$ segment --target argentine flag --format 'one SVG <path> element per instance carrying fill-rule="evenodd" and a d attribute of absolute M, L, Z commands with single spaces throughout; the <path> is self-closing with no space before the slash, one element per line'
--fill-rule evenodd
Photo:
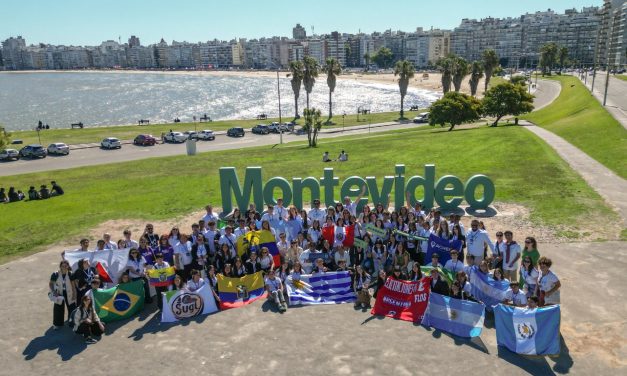
<path fill-rule="evenodd" d="M 472 296 L 485 304 L 487 309 L 491 310 L 492 306 L 501 303 L 505 298 L 506 293 L 509 288 L 509 281 L 497 281 L 480 271 L 477 266 L 473 266 L 470 271 L 469 280 Z"/>
<path fill-rule="evenodd" d="M 434 327 L 443 331 L 462 337 L 475 337 L 480 336 L 483 328 L 485 307 L 483 304 L 470 301 L 457 299 L 431 292 L 428 305 L 422 321 L 422 325 Z"/>
<path fill-rule="evenodd" d="M 497 342 L 499 346 L 504 346 L 511 351 L 519 354 L 532 355 L 555 355 L 560 353 L 560 306 L 558 305 L 532 309 L 516 307 L 500 304 L 494 307 Z"/>
<path fill-rule="evenodd" d="M 301 275 L 299 279 L 293 279 L 291 275 L 286 279 L 286 283 L 290 306 L 297 305 L 332 304 L 352 302 L 355 301 L 355 294 L 352 289 L 350 275 L 348 271 L 335 272 L 319 273 L 309 275 Z"/>

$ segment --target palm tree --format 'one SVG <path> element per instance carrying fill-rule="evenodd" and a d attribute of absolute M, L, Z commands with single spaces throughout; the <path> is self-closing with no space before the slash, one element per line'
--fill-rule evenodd
<path fill-rule="evenodd" d="M 560 63 L 560 67 L 559 74 L 561 75 L 562 70 L 564 67 L 566 63 L 568 56 L 568 48 L 564 46 L 565 47 L 561 47 L 558 52 L 558 59 Z"/>
<path fill-rule="evenodd" d="M 335 91 L 337 75 L 341 74 L 342 70 L 341 66 L 338 60 L 334 58 L 326 58 L 326 64 L 322 70 L 327 74 L 327 82 L 329 89 L 329 116 L 327 122 L 330 122 L 332 117 L 332 93 Z"/>
<path fill-rule="evenodd" d="M 483 67 L 480 61 L 473 61 L 473 62 L 470 69 L 470 78 L 469 83 L 471 91 L 471 96 L 476 96 L 477 89 L 479 82 L 479 81 L 483 76 Z"/>
<path fill-rule="evenodd" d="M 443 93 L 445 94 L 450 91 L 450 87 L 452 78 L 452 62 L 450 57 L 440 57 L 436 63 L 436 65 L 442 74 L 441 78 L 442 86 Z"/>
<path fill-rule="evenodd" d="M 484 92 L 487 91 L 488 86 L 491 78 L 493 74 L 494 70 L 498 65 L 499 61 L 498 57 L 496 53 L 493 49 L 488 49 L 483 51 L 482 55 L 483 65 L 485 73 L 485 79 Z"/>
<path fill-rule="evenodd" d="M 542 73 L 543 77 L 546 74 L 551 75 L 554 66 L 559 54 L 558 47 L 553 41 L 542 46 L 540 50 L 540 65 L 542 69 Z"/>
<path fill-rule="evenodd" d="M 368 71 L 369 69 L 370 62 L 371 58 L 371 55 L 367 52 L 363 55 L 364 61 L 365 59 L 366 66 L 365 71 Z"/>
<path fill-rule="evenodd" d="M 300 118 L 298 107 L 298 101 L 302 84 L 303 78 L 304 72 L 303 74 L 304 67 L 302 61 L 291 61 L 289 67 L 292 77 L 290 81 L 291 83 L 292 89 L 294 93 L 295 107 L 295 119 Z"/>
<path fill-rule="evenodd" d="M 455 91 L 455 92 L 459 92 L 461 87 L 462 81 L 465 76 L 469 74 L 470 67 L 467 61 L 461 57 L 456 56 L 452 58 L 453 65 L 452 70 L 452 79 Z"/>
<path fill-rule="evenodd" d="M 401 96 L 401 101 L 400 118 L 404 120 L 404 98 L 407 93 L 407 91 L 410 79 L 414 77 L 415 69 L 413 65 L 410 61 L 406 60 L 401 60 L 396 63 L 394 70 L 394 76 L 399 76 L 398 83 Z"/>
<path fill-rule="evenodd" d="M 309 110 L 309 96 L 313 89 L 314 83 L 315 85 L 315 80 L 318 76 L 319 72 L 319 65 L 317 60 L 310 56 L 305 56 L 303 62 L 304 67 L 303 76 L 303 82 L 305 87 L 306 93 L 306 106 Z"/>

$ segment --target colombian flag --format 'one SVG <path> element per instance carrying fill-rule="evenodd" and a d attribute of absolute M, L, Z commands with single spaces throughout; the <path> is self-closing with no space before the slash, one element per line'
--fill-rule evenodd
<path fill-rule="evenodd" d="M 272 255 L 275 267 L 277 267 L 281 265 L 280 255 L 276 241 L 275 237 L 270 231 L 266 230 L 261 230 L 259 236 L 258 240 L 259 244 L 259 249 L 266 246 L 269 250 L 270 255 Z"/>
<path fill-rule="evenodd" d="M 121 284 L 109 289 L 97 289 L 93 294 L 97 314 L 103 322 L 109 322 L 124 319 L 133 315 L 142 309 L 144 304 L 144 289 L 142 280 Z"/>
<path fill-rule="evenodd" d="M 157 287 L 161 287 L 168 286 L 174 282 L 175 275 L 175 268 L 171 266 L 170 267 L 159 269 L 151 269 L 147 270 L 148 278 L 149 276 L 150 285 Z"/>
<path fill-rule="evenodd" d="M 266 296 L 265 285 L 262 272 L 258 272 L 254 274 L 244 276 L 240 278 L 233 278 L 225 277 L 221 274 L 217 275 L 218 283 L 218 288 L 220 300 L 220 305 L 221 309 L 227 309 L 240 307 L 251 303 Z"/>

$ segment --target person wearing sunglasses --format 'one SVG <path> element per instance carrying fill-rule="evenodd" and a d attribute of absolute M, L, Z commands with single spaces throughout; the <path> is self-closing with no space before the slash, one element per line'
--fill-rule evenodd
<path fill-rule="evenodd" d="M 129 256 L 126 267 L 122 272 L 128 272 L 129 277 L 131 281 L 135 281 L 142 280 L 144 284 L 145 301 L 146 305 L 152 303 L 148 281 L 146 277 L 145 271 L 146 263 L 145 259 L 141 256 L 137 248 L 131 248 L 129 251 Z"/>
<path fill-rule="evenodd" d="M 539 272 L 532 262 L 532 259 L 528 256 L 523 257 L 522 265 L 520 269 L 522 286 L 526 292 L 526 296 L 529 297 L 534 296 L 536 292 L 537 280 L 538 280 Z"/>
<path fill-rule="evenodd" d="M 64 260 L 59 263 L 59 270 L 52 273 L 49 283 L 49 297 L 54 302 L 53 311 L 53 327 L 56 330 L 63 326 L 65 319 L 65 310 L 67 307 L 68 317 L 76 306 L 76 293 L 74 277 L 73 277 L 69 262 Z"/>

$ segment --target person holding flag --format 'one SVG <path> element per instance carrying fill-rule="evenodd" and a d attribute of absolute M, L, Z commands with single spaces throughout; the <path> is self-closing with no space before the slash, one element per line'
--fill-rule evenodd
<path fill-rule="evenodd" d="M 157 304 L 160 311 L 162 310 L 163 301 L 162 294 L 170 290 L 172 285 L 169 284 L 165 286 L 155 286 L 157 297 Z M 154 269 L 159 270 L 169 268 L 170 266 L 168 262 L 164 261 L 164 255 L 161 253 L 155 253 L 155 260 Z"/>

